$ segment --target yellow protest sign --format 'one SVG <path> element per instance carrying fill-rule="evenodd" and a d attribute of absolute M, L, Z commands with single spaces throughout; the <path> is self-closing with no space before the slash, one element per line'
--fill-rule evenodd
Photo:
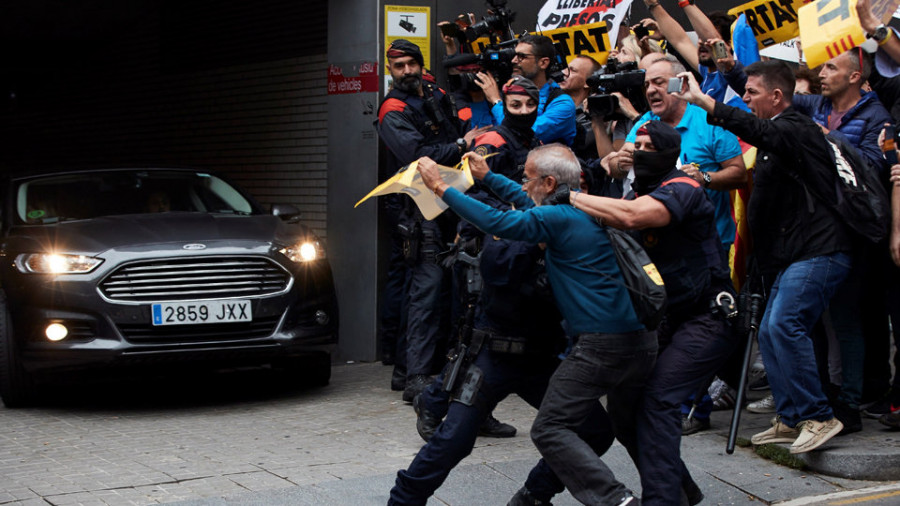
<path fill-rule="evenodd" d="M 414 200 L 425 219 L 432 220 L 448 208 L 447 204 L 428 189 L 424 184 L 419 173 L 416 168 L 418 161 L 414 162 L 402 168 L 393 176 L 378 186 L 356 204 L 354 208 L 373 196 L 379 196 L 394 193 L 406 193 Z M 454 167 L 439 166 L 439 171 L 442 179 L 452 187 L 464 192 L 475 183 L 468 164 L 468 159 L 463 162 Z"/>
<path fill-rule="evenodd" d="M 856 0 L 818 0 L 800 8 L 798 12 L 801 41 L 807 64 L 811 69 L 820 65 L 844 52 L 852 49 L 863 43 L 866 39 L 861 27 L 856 11 Z"/>
<path fill-rule="evenodd" d="M 729 10 L 728 14 L 736 16 L 744 15 L 756 38 L 760 49 L 770 46 L 795 38 L 799 34 L 798 9 L 812 0 L 754 0 Z"/>
<path fill-rule="evenodd" d="M 600 64 L 606 64 L 610 47 L 610 41 L 606 22 L 600 22 L 586 25 L 578 25 L 539 32 L 540 34 L 549 37 L 556 43 L 563 43 L 567 51 L 565 55 L 567 63 L 571 61 L 574 57 L 579 55 L 591 57 Z"/>

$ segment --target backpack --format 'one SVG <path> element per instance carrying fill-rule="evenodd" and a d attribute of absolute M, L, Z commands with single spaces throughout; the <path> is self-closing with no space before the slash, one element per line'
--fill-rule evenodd
<path fill-rule="evenodd" d="M 890 201 L 886 190 L 879 180 L 877 173 L 854 147 L 843 139 L 830 133 L 825 135 L 830 149 L 829 154 L 833 162 L 836 173 L 835 182 L 835 194 L 831 199 L 817 195 L 796 174 L 792 174 L 808 192 L 817 197 L 835 210 L 840 219 L 856 234 L 876 244 L 888 236 L 890 220 Z"/>
<path fill-rule="evenodd" d="M 659 325 L 665 313 L 667 305 L 667 297 L 664 283 L 655 265 L 637 241 L 626 232 L 608 227 L 604 227 L 607 232 L 623 277 L 625 286 L 629 293 L 635 313 L 643 325 L 649 330 L 655 330 Z"/>

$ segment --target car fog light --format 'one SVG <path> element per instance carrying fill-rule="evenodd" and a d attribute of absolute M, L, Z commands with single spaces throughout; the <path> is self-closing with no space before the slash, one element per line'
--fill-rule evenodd
<path fill-rule="evenodd" d="M 62 324 L 58 323 L 52 323 L 46 327 L 45 332 L 46 337 L 51 341 L 57 342 L 63 340 L 68 334 L 68 330 L 66 326 Z"/>
<path fill-rule="evenodd" d="M 321 310 L 317 310 L 315 314 L 315 320 L 318 324 L 322 325 L 326 325 L 330 320 L 328 314 Z"/>

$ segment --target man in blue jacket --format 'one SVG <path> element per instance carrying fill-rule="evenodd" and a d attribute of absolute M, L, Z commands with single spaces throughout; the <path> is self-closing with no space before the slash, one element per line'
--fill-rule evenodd
<path fill-rule="evenodd" d="M 531 80 L 539 89 L 538 117 L 533 126 L 536 139 L 545 144 L 556 142 L 571 145 L 576 135 L 576 104 L 549 76 L 549 68 L 556 54 L 552 41 L 549 37 L 537 35 L 527 35 L 519 39 L 512 62 L 514 75 L 520 75 Z M 502 97 L 497 86 L 486 86 L 484 89 L 486 98 L 492 105 L 491 114 L 501 122 L 505 114 Z"/>
<path fill-rule="evenodd" d="M 577 431 L 587 416 L 596 409 L 597 399 L 607 394 L 609 414 L 616 431 L 634 426 L 637 403 L 654 363 L 657 350 L 656 334 L 641 325 L 633 308 L 606 231 L 586 214 L 569 205 L 542 205 L 546 203 L 568 202 L 569 188 L 578 187 L 581 167 L 573 152 L 565 146 L 554 144 L 533 149 L 527 159 L 521 185 L 489 171 L 482 157 L 474 153 L 466 154 L 475 177 L 480 179 L 500 198 L 515 204 L 517 210 L 501 211 L 483 204 L 448 186 L 440 177 L 436 163 L 427 158 L 420 159 L 418 166 L 424 184 L 463 218 L 487 233 L 503 238 L 546 244 L 545 263 L 554 298 L 571 334 L 576 336 L 575 345 L 552 377 L 532 429 L 532 439 L 545 460 L 570 492 L 582 503 L 620 505 L 637 504 L 630 490 L 616 480 L 612 472 Z"/>

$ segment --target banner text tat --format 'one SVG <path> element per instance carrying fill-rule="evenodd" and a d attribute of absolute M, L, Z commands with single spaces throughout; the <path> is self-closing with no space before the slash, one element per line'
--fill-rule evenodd
<path fill-rule="evenodd" d="M 811 0 L 755 0 L 729 10 L 728 13 L 735 16 L 745 14 L 747 22 L 757 40 L 759 49 L 780 43 L 797 37 L 799 33 L 798 9 Z"/>

